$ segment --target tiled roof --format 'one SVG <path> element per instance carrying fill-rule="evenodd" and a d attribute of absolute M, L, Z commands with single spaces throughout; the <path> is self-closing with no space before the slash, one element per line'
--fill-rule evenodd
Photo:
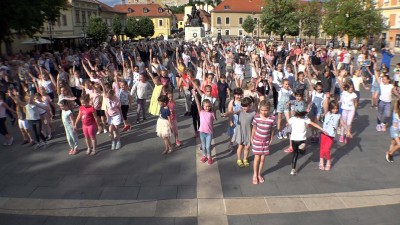
<path fill-rule="evenodd" d="M 238 13 L 242 12 L 243 13 L 261 13 L 262 9 L 260 8 L 265 5 L 265 4 L 263 0 L 225 0 L 215 7 L 212 11 L 213 12 L 225 12 L 230 13 L 228 12 Z"/>
<path fill-rule="evenodd" d="M 127 13 L 127 16 L 138 17 L 170 17 L 171 15 L 162 5 L 154 3 L 150 4 L 120 4 L 114 5 L 114 9 L 120 12 L 124 12 Z"/>
<path fill-rule="evenodd" d="M 175 14 L 175 16 L 178 22 L 179 21 L 183 21 L 184 17 L 184 14 Z"/>
<path fill-rule="evenodd" d="M 123 13 L 119 11 L 114 9 L 114 8 L 100 1 L 96 0 L 93 0 L 99 4 L 99 6 L 100 10 L 104 12 Z"/>

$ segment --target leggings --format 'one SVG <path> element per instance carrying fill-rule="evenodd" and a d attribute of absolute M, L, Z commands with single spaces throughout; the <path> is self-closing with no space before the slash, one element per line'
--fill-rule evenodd
<path fill-rule="evenodd" d="M 278 93 L 275 87 L 273 85 L 272 91 L 273 89 L 273 103 L 275 111 L 277 109 L 278 101 Z"/>
<path fill-rule="evenodd" d="M 226 96 L 219 96 L 219 107 L 220 113 L 225 113 L 226 111 Z"/>
<path fill-rule="evenodd" d="M 349 129 L 351 129 L 351 125 L 355 114 L 355 110 L 354 109 L 352 110 L 348 110 L 342 109 L 342 115 L 341 113 L 343 121 L 345 122 Z M 341 135 L 344 135 L 344 127 L 341 127 Z"/>
<path fill-rule="evenodd" d="M 191 108 L 191 95 L 189 90 L 184 89 L 185 101 L 185 106 L 186 112 L 190 112 Z"/>
<path fill-rule="evenodd" d="M 384 123 L 385 125 L 388 121 L 388 118 L 390 118 L 391 104 L 391 102 L 386 102 L 379 100 L 378 106 L 377 123 L 379 124 Z"/>
<path fill-rule="evenodd" d="M 32 128 L 33 132 L 34 132 L 35 138 L 38 144 L 40 142 L 40 138 L 42 141 L 45 141 L 45 138 L 41 131 L 42 129 L 42 124 L 40 119 L 38 120 L 29 120 L 29 123 Z"/>
<path fill-rule="evenodd" d="M 321 133 L 320 146 L 320 158 L 325 158 L 326 160 L 330 160 L 331 158 L 330 150 L 334 140 L 334 138 L 324 134 L 325 133 Z"/>
<path fill-rule="evenodd" d="M 129 109 L 129 105 L 121 105 L 121 109 L 123 118 L 123 120 L 127 120 L 127 116 Z"/>
<path fill-rule="evenodd" d="M 299 148 L 299 144 L 300 146 L 301 144 L 306 142 L 304 141 L 297 141 L 291 140 L 292 144 L 293 151 L 292 164 L 292 169 L 296 169 L 297 159 L 298 161 L 299 150 L 300 152 Z"/>
<path fill-rule="evenodd" d="M 72 92 L 74 96 L 75 97 L 76 97 L 75 103 L 80 106 L 81 106 L 81 104 L 80 99 L 82 94 L 82 90 L 78 89 L 75 87 L 71 87 Z"/>
<path fill-rule="evenodd" d="M 197 107 L 192 105 L 191 108 L 191 112 L 193 123 L 194 131 L 197 132 L 200 126 L 200 120 L 199 113 Z"/>
<path fill-rule="evenodd" d="M 2 134 L 4 136 L 8 134 L 9 134 L 6 126 L 6 117 L 2 117 L 1 119 L 0 117 L 0 134 Z"/>
<path fill-rule="evenodd" d="M 143 118 L 144 119 L 146 119 L 146 114 L 145 110 L 146 104 L 146 99 L 137 99 L 137 121 L 141 120 L 140 119 L 140 113 L 142 110 Z"/>

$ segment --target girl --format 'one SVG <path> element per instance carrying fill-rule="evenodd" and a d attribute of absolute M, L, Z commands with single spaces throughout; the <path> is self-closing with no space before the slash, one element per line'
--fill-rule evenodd
<path fill-rule="evenodd" d="M 252 101 L 250 97 L 246 97 L 241 100 L 241 111 L 238 112 L 238 122 L 235 128 L 235 132 L 232 138 L 232 142 L 236 143 L 238 144 L 237 155 L 237 164 L 240 168 L 245 167 L 249 167 L 249 163 L 247 158 L 248 158 L 251 141 L 251 122 L 253 120 L 255 113 L 252 106 Z M 242 153 L 244 147 L 243 160 L 242 159 Z"/>
<path fill-rule="evenodd" d="M 137 119 L 136 123 L 139 124 L 140 122 L 140 115 L 142 112 L 142 118 L 144 122 L 146 119 L 146 112 L 145 107 L 146 109 L 146 104 L 147 92 L 152 89 L 152 87 L 149 82 L 147 82 L 144 74 L 140 74 L 139 79 L 139 81 L 134 84 L 131 90 L 131 95 L 136 97 L 137 101 Z"/>
<path fill-rule="evenodd" d="M 158 101 L 158 97 L 161 95 L 163 86 L 161 82 L 161 80 L 159 76 L 154 77 L 149 71 L 148 72 L 151 76 L 155 85 L 150 102 L 149 113 L 155 116 L 158 116 L 160 112 L 160 105 Z M 143 109 L 144 111 L 144 108 Z M 145 116 L 144 117 L 145 119 Z"/>
<path fill-rule="evenodd" d="M 170 142 L 171 130 L 171 114 L 170 110 L 167 106 L 169 101 L 168 97 L 164 95 L 160 95 L 157 99 L 160 105 L 160 110 L 159 115 L 160 115 L 157 121 L 156 132 L 158 137 L 159 137 L 163 138 L 165 149 L 162 153 L 163 154 L 168 154 L 172 153 L 173 150 L 172 145 Z"/>
<path fill-rule="evenodd" d="M 219 107 L 220 113 L 221 115 L 226 113 L 226 99 L 230 99 L 230 91 L 228 83 L 226 81 L 226 77 L 225 75 L 221 75 L 217 83 L 218 89 Z"/>
<path fill-rule="evenodd" d="M 4 146 L 8 146 L 12 145 L 13 141 L 13 137 L 9 134 L 6 124 L 6 118 L 7 118 L 6 114 L 6 110 L 8 110 L 11 112 L 16 113 L 15 111 L 4 102 L 4 98 L 2 94 L 0 94 L 0 132 L 4 137 L 5 135 L 6 140 L 3 144 Z"/>
<path fill-rule="evenodd" d="M 123 126 L 123 131 L 126 131 L 131 129 L 131 127 L 128 121 L 127 115 L 129 110 L 129 108 L 133 108 L 132 105 L 132 97 L 129 92 L 128 89 L 128 83 L 125 81 L 121 81 L 119 82 L 118 97 L 119 98 L 121 105 L 121 109 L 123 118 L 124 128 Z"/>
<path fill-rule="evenodd" d="M 252 104 L 253 110 L 258 111 L 259 97 L 258 93 L 256 91 L 255 83 L 252 81 L 250 81 L 246 83 L 246 87 L 244 91 L 244 97 L 250 97 L 254 103 Z"/>
<path fill-rule="evenodd" d="M 330 149 L 333 143 L 333 141 L 340 123 L 342 128 L 346 130 L 346 136 L 351 138 L 352 136 L 345 122 L 339 113 L 339 105 L 336 100 L 332 100 L 329 104 L 328 111 L 325 115 L 324 119 L 323 128 L 327 133 L 321 133 L 320 150 L 320 158 L 319 169 L 324 170 L 331 170 L 331 158 Z M 326 166 L 324 166 L 324 157 L 326 160 Z"/>
<path fill-rule="evenodd" d="M 253 126 L 251 136 L 252 151 L 254 155 L 253 176 L 253 184 L 264 183 L 264 178 L 260 175 L 263 169 L 265 158 L 265 156 L 269 154 L 269 148 L 271 144 L 274 134 L 275 120 L 275 116 L 270 115 L 270 110 L 271 106 L 269 101 L 265 100 L 260 102 L 260 110 L 259 108 L 260 113 L 253 118 L 252 124 Z"/>
<path fill-rule="evenodd" d="M 315 123 L 320 120 L 320 118 L 323 112 L 323 103 L 326 99 L 325 94 L 323 91 L 323 87 L 321 82 L 319 82 L 315 85 L 315 89 L 310 82 L 310 87 L 312 92 L 311 96 L 311 100 L 308 106 L 308 110 L 311 121 Z M 314 143 L 318 142 L 318 135 L 317 131 L 313 128 L 312 129 L 311 142 Z"/>
<path fill-rule="evenodd" d="M 37 93 L 34 95 L 34 99 L 36 103 L 41 105 L 42 107 L 43 108 L 39 109 L 40 113 L 40 116 L 43 129 L 42 131 L 47 140 L 51 140 L 52 138 L 52 134 L 51 127 L 50 127 L 52 115 L 50 106 L 47 101 L 43 101 L 43 97 L 44 98 L 40 93 Z"/>
<path fill-rule="evenodd" d="M 168 92 L 167 90 L 167 96 L 169 100 L 168 105 L 169 110 L 170 108 L 171 116 L 171 121 L 172 129 L 175 139 L 175 143 L 177 147 L 180 147 L 182 144 L 178 136 L 178 130 L 177 119 L 175 110 L 176 106 L 176 102 L 174 100 L 173 96 L 173 92 L 169 90 Z"/>
<path fill-rule="evenodd" d="M 276 70 L 274 70 L 272 75 L 273 77 L 273 95 L 274 111 L 274 115 L 276 112 L 278 103 L 278 99 L 279 95 L 278 93 L 282 87 L 282 82 L 284 78 L 284 74 L 282 70 L 282 64 L 279 63 L 276 67 Z M 271 64 L 269 64 L 270 68 L 272 68 Z"/>
<path fill-rule="evenodd" d="M 97 135 L 98 135 L 103 131 L 105 132 L 103 133 L 108 133 L 107 128 L 105 111 L 103 109 L 102 111 L 103 95 L 101 85 L 97 84 L 93 85 L 93 93 L 89 95 L 91 104 L 94 108 L 96 110 L 96 114 L 99 122 L 99 126 L 98 128 Z M 100 124 L 100 120 L 102 124 L 101 126 Z"/>
<path fill-rule="evenodd" d="M 387 121 L 390 116 L 392 98 L 392 94 L 393 94 L 399 97 L 399 93 L 395 90 L 394 85 L 390 83 L 390 79 L 388 75 L 382 75 L 380 79 L 379 75 L 379 71 L 375 71 L 375 78 L 379 85 L 380 89 L 379 101 L 378 106 L 377 123 L 376 130 L 379 131 L 386 131 L 386 125 Z"/>
<path fill-rule="evenodd" d="M 397 100 L 395 103 L 393 115 L 392 127 L 390 128 L 391 136 L 392 140 L 388 151 L 386 153 L 386 160 L 389 162 L 393 162 L 393 156 L 400 148 L 400 137 L 399 133 L 400 129 L 400 100 Z"/>
<path fill-rule="evenodd" d="M 76 131 L 78 122 L 82 119 L 82 130 L 84 135 L 87 148 L 86 154 L 92 156 L 96 154 L 96 150 L 97 142 L 96 135 L 98 124 L 97 118 L 96 111 L 90 104 L 90 99 L 89 95 L 83 95 L 81 98 L 81 104 L 82 104 L 79 108 L 79 112 L 74 124 L 74 131 L 75 129 Z"/>
<path fill-rule="evenodd" d="M 203 103 L 203 107 L 201 109 L 201 105 L 199 99 L 194 90 L 192 90 L 192 93 L 195 97 L 196 105 L 199 111 L 200 121 L 200 127 L 199 129 L 203 155 L 200 161 L 203 163 L 207 162 L 210 166 L 213 162 L 211 151 L 212 151 L 211 146 L 212 137 L 213 129 L 213 123 L 215 119 L 215 116 L 213 111 L 211 102 L 209 99 L 205 99 L 202 103 Z"/>
<path fill-rule="evenodd" d="M 60 103 L 62 112 L 62 117 L 61 115 L 63 125 L 64 125 L 67 140 L 70 147 L 69 155 L 73 155 L 77 154 L 78 150 L 78 136 L 75 129 L 74 128 L 74 117 L 73 112 L 69 109 L 68 104 L 66 100 L 62 100 Z"/>
<path fill-rule="evenodd" d="M 244 63 L 245 59 L 241 58 L 239 58 L 238 61 L 238 63 L 235 63 L 233 68 L 234 70 L 235 83 L 237 88 L 241 88 L 244 79 L 244 75 L 245 65 Z"/>
<path fill-rule="evenodd" d="M 342 113 L 341 111 L 342 118 L 345 122 L 349 130 L 351 131 L 351 126 L 353 119 L 355 115 L 355 106 L 357 98 L 356 92 L 355 94 L 354 91 L 354 87 L 352 83 L 351 82 L 343 85 L 340 101 L 341 105 L 341 107 Z M 339 139 L 339 142 L 343 142 L 347 143 L 350 139 L 347 135 L 345 139 L 344 128 L 343 126 L 341 129 L 341 135 Z"/>
<path fill-rule="evenodd" d="M 230 142 L 229 144 L 229 148 L 233 153 L 233 145 L 232 138 L 234 135 L 236 126 L 238 121 L 238 117 L 237 112 L 241 111 L 241 100 L 243 96 L 243 91 L 241 88 L 237 88 L 233 90 L 234 99 L 229 102 L 228 107 L 228 112 L 231 116 L 228 117 L 228 124 L 227 134 L 229 137 Z M 226 117 L 225 113 L 223 116 Z"/>
<path fill-rule="evenodd" d="M 265 68 L 264 67 L 261 71 L 260 75 L 256 83 L 257 85 L 257 94 L 258 92 L 260 102 L 264 100 L 269 95 L 269 91 L 271 88 L 272 80 L 272 76 L 269 76 L 267 79 L 267 69 Z"/>
<path fill-rule="evenodd" d="M 290 99 L 290 97 L 293 93 L 290 88 L 289 85 L 289 80 L 285 79 L 283 79 L 282 84 L 282 88 L 279 90 L 278 95 L 278 101 L 277 108 L 278 118 L 277 125 L 278 133 L 277 135 L 279 139 L 285 138 L 286 140 L 287 136 L 286 133 L 283 129 L 281 130 L 282 115 L 283 113 L 287 121 L 289 121 L 290 115 L 289 105 L 288 103 Z"/>
<path fill-rule="evenodd" d="M 29 144 L 29 146 L 33 146 L 34 144 L 33 138 L 32 137 L 29 131 L 29 125 L 27 120 L 26 119 L 26 114 L 24 108 L 15 101 L 13 99 L 15 106 L 16 104 L 16 111 L 18 119 L 18 123 L 20 131 L 24 140 L 22 143 L 22 145 Z M 13 94 L 16 98 L 20 99 L 20 96 L 16 88 L 12 90 L 12 96 Z"/>
<path fill-rule="evenodd" d="M 304 148 L 306 137 L 307 125 L 310 125 L 326 133 L 319 125 L 313 122 L 307 117 L 306 118 L 307 111 L 295 111 L 294 117 L 293 117 L 289 119 L 288 123 L 291 127 L 292 131 L 291 133 L 290 140 L 292 142 L 293 152 L 294 153 L 292 159 L 292 168 L 290 174 L 294 176 L 295 175 L 297 174 L 296 167 L 296 165 L 299 153 L 299 150 Z"/>

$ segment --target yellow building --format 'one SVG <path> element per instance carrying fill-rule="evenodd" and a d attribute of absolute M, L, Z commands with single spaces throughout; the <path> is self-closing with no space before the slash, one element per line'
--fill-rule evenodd
<path fill-rule="evenodd" d="M 389 48 L 394 48 L 396 52 L 400 52 L 400 2 L 397 0 L 380 0 L 378 1 L 377 2 L 377 9 L 379 9 L 380 10 L 382 15 L 387 19 L 387 25 L 389 26 L 388 30 L 382 32 L 381 38 Z"/>
<path fill-rule="evenodd" d="M 179 31 L 184 30 L 185 25 L 184 14 L 175 14 L 177 25 L 177 27 Z"/>
<path fill-rule="evenodd" d="M 171 13 L 161 4 L 151 3 L 153 4 L 119 4 L 114 6 L 114 9 L 118 10 L 119 12 L 123 12 L 127 13 L 127 17 L 149 17 L 153 21 L 155 32 L 153 37 L 163 36 L 167 36 L 171 34 L 171 29 L 175 23 L 175 19 L 172 13 Z"/>

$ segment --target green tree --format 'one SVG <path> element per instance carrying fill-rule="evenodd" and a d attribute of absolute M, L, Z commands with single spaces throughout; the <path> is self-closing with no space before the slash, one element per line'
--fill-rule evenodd
<path fill-rule="evenodd" d="M 149 37 L 153 36 L 155 32 L 154 29 L 154 25 L 152 20 L 148 17 L 141 17 L 138 22 L 138 25 L 139 35 L 143 37 Z"/>
<path fill-rule="evenodd" d="M 245 32 L 249 33 L 253 33 L 254 29 L 255 29 L 256 23 L 251 16 L 247 16 L 243 22 L 242 24 L 242 28 L 243 28 Z"/>
<path fill-rule="evenodd" d="M 44 22 L 47 21 L 53 22 L 57 20 L 60 14 L 60 9 L 65 8 L 67 4 L 67 0 L 53 0 L 55 1 L 45 0 L 41 1 L 35 0 L 36 1 L 28 0 L 0 0 L 0 22 L 1 26 L 0 33 L 0 47 L 2 42 L 11 42 L 16 35 L 26 35 L 30 37 L 42 30 Z"/>
<path fill-rule="evenodd" d="M 134 17 L 128 17 L 127 21 L 126 22 L 125 29 L 125 33 L 128 37 L 132 39 L 138 36 L 139 36 L 139 31 L 138 22 L 136 18 Z"/>
<path fill-rule="evenodd" d="M 368 35 L 381 33 L 386 27 L 383 17 L 377 9 L 376 11 L 375 5 L 372 0 L 355 0 L 351 1 L 343 0 L 329 0 L 324 5 L 324 16 L 322 25 L 325 32 L 332 37 L 348 35 L 348 47 L 350 47 L 351 40 L 354 38 L 363 38 L 368 36 Z"/>
<path fill-rule="evenodd" d="M 107 24 L 103 21 L 101 17 L 97 17 L 93 16 L 89 19 L 89 21 L 87 29 L 87 35 L 92 38 L 96 41 L 105 41 L 107 38 L 109 32 Z"/>
<path fill-rule="evenodd" d="M 283 40 L 283 36 L 287 34 L 293 36 L 298 35 L 299 29 L 299 25 L 300 17 L 299 13 L 297 9 L 297 5 L 296 0 L 264 0 L 265 4 L 262 11 L 261 22 L 261 27 L 264 33 L 269 33 L 273 32 L 280 36 L 280 39 Z"/>
<path fill-rule="evenodd" d="M 303 5 L 302 4 L 300 16 L 301 24 L 301 29 L 304 34 L 309 37 L 314 36 L 315 38 L 319 37 L 319 32 L 322 21 L 322 3 L 316 0 L 313 0 Z"/>
<path fill-rule="evenodd" d="M 119 15 L 115 14 L 113 18 L 112 27 L 112 29 L 115 36 L 116 34 L 117 40 L 118 42 L 119 40 L 119 35 L 121 34 L 122 30 L 122 26 L 121 21 Z"/>

